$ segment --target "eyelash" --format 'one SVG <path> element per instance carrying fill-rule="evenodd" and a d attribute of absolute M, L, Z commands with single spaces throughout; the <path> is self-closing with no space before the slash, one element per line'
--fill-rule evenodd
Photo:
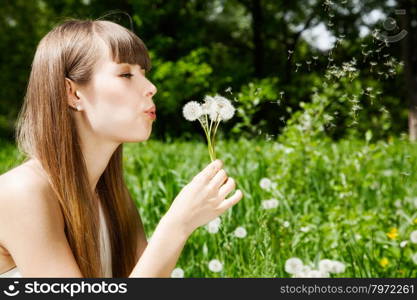
<path fill-rule="evenodd" d="M 127 74 L 123 74 L 120 76 L 125 77 L 125 75 L 129 75 L 130 76 L 125 78 L 129 78 L 133 77 L 133 74 L 129 73 L 125 73 Z"/>

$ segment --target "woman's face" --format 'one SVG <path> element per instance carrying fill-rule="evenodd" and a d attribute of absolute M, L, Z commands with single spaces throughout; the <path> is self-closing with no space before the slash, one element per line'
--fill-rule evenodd
<path fill-rule="evenodd" d="M 94 71 L 91 82 L 85 87 L 78 89 L 81 93 L 82 107 L 88 122 L 95 133 L 107 139 L 109 139 L 118 143 L 143 141 L 149 138 L 154 120 L 145 111 L 154 106 L 152 98 L 157 91 L 156 87 L 145 77 L 145 70 L 138 65 L 122 64 L 118 64 L 111 60 L 109 49 L 103 46 L 104 55 L 99 60 Z"/>

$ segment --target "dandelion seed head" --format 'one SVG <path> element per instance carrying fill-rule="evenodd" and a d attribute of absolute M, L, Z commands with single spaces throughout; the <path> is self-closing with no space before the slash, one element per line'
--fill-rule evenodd
<path fill-rule="evenodd" d="M 294 257 L 287 259 L 287 260 L 285 264 L 285 271 L 290 274 L 295 274 L 301 272 L 303 269 L 303 263 L 300 258 L 295 257 Z"/>
<path fill-rule="evenodd" d="M 194 121 L 198 119 L 203 113 L 202 107 L 201 106 L 198 102 L 194 101 L 189 101 L 183 108 L 183 116 L 189 121 Z"/>
<path fill-rule="evenodd" d="M 272 185 L 272 181 L 268 178 L 262 178 L 259 183 L 261 188 L 265 190 L 266 190 L 270 189 Z"/>
<path fill-rule="evenodd" d="M 412 255 L 412 259 L 415 264 L 417 264 L 417 253 L 416 253 Z"/>
<path fill-rule="evenodd" d="M 236 228 L 234 232 L 234 235 L 239 238 L 243 238 L 246 237 L 247 233 L 246 229 L 244 227 L 240 226 Z"/>
<path fill-rule="evenodd" d="M 415 231 L 411 232 L 410 237 L 410 241 L 413 243 L 417 243 L 417 230 L 413 230 Z"/>
<path fill-rule="evenodd" d="M 400 243 L 400 247 L 403 248 L 409 243 L 407 242 L 409 241 L 405 240 Z"/>
<path fill-rule="evenodd" d="M 180 268 L 176 268 L 172 271 L 171 276 L 173 278 L 183 278 L 184 276 L 184 271 Z"/>
<path fill-rule="evenodd" d="M 208 265 L 210 271 L 214 272 L 218 272 L 222 271 L 223 267 L 223 265 L 219 260 L 215 259 L 214 259 L 210 261 Z"/>

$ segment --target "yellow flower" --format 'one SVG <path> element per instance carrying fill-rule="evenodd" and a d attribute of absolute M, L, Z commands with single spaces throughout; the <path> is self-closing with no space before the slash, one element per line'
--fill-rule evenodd
<path fill-rule="evenodd" d="M 385 257 L 381 259 L 379 263 L 380 263 L 380 264 L 384 269 L 388 264 L 389 262 L 387 258 Z"/>
<path fill-rule="evenodd" d="M 414 224 L 417 224 L 417 218 L 415 220 L 414 218 L 414 222 L 413 220 Z"/>
<path fill-rule="evenodd" d="M 390 232 L 386 233 L 387 236 L 391 239 L 396 239 L 398 235 L 398 229 L 396 228 L 391 228 Z"/>
<path fill-rule="evenodd" d="M 258 146 L 256 146 L 255 149 L 258 153 L 259 152 L 261 151 L 261 148 Z"/>

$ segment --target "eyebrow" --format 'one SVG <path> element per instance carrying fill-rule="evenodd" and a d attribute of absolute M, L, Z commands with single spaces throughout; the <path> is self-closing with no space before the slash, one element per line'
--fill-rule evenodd
<path fill-rule="evenodd" d="M 128 67 L 132 66 L 134 66 L 128 63 L 119 63 L 121 64 L 117 64 L 121 67 L 130 66 Z M 146 70 L 143 68 L 139 65 L 138 65 L 141 71 L 142 70 Z"/>

